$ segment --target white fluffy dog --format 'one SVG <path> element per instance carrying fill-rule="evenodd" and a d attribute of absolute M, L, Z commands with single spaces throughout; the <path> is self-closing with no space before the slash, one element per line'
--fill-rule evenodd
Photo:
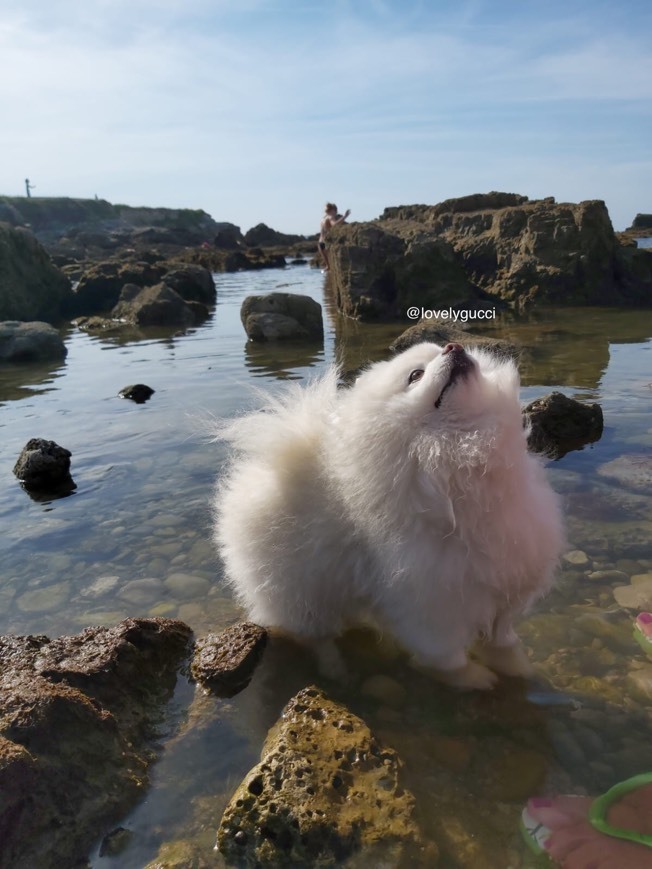
<path fill-rule="evenodd" d="M 526 676 L 530 665 L 513 629 L 512 620 L 549 589 L 564 540 L 560 507 L 538 458 L 528 453 L 518 396 L 519 378 L 513 362 L 452 343 L 443 348 L 425 342 L 363 372 L 351 388 L 338 390 L 336 369 L 306 388 L 295 387 L 262 410 L 236 419 L 219 433 L 234 445 L 236 456 L 217 491 L 215 537 L 225 564 L 227 580 L 254 622 L 284 630 L 318 647 L 353 623 L 371 620 L 394 636 L 419 665 L 434 670 L 441 680 L 462 688 L 491 688 L 496 672 Z M 467 650 L 479 636 L 485 638 L 480 650 L 484 665 L 468 659 Z"/>

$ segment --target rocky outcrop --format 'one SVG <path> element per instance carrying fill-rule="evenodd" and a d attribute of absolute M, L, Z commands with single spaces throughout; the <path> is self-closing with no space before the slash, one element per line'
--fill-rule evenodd
<path fill-rule="evenodd" d="M 212 272 L 231 272 L 257 270 L 269 268 L 284 268 L 286 264 L 285 256 L 281 253 L 266 251 L 258 248 L 230 250 L 224 250 L 208 246 L 186 250 L 179 258 L 185 261 L 199 264 L 207 268 Z"/>
<path fill-rule="evenodd" d="M 472 285 L 455 256 L 453 248 L 448 242 L 413 226 L 412 231 L 403 232 L 379 222 L 337 227 L 332 233 L 330 250 L 331 278 L 339 309 L 348 316 L 364 319 L 389 319 L 405 315 L 408 308 L 416 304 L 431 308 L 453 305 L 476 299 L 481 296 Z"/>
<path fill-rule="evenodd" d="M 637 214 L 627 232 L 631 230 L 637 231 L 642 230 L 648 235 L 652 235 L 652 214 Z"/>
<path fill-rule="evenodd" d="M 45 250 L 28 230 L 0 223 L 0 320 L 43 321 L 55 323 L 62 318 L 61 309 L 71 296 L 71 286 L 69 280 L 54 266 Z"/>
<path fill-rule="evenodd" d="M 233 625 L 216 635 L 211 634 L 197 641 L 191 667 L 191 676 L 217 695 L 229 697 L 244 689 L 249 682 L 267 644 L 268 635 L 265 629 L 253 623 L 244 622 Z"/>
<path fill-rule="evenodd" d="M 305 236 L 288 234 L 282 233 L 271 228 L 264 223 L 260 223 L 248 230 L 244 237 L 244 243 L 249 247 L 260 247 L 289 246 L 307 241 Z"/>
<path fill-rule="evenodd" d="M 177 305 L 183 312 L 177 322 L 182 325 L 199 321 L 208 315 L 206 306 L 215 303 L 216 297 L 215 285 L 210 271 L 201 265 L 176 262 L 160 261 L 153 263 L 140 261 L 134 262 L 105 261 L 91 266 L 86 269 L 74 291 L 73 298 L 65 310 L 70 317 L 90 316 L 113 309 L 121 302 L 132 302 L 138 291 L 156 286 L 161 282 L 175 296 L 166 295 L 167 301 L 180 299 L 188 304 L 184 306 Z M 139 317 L 130 311 L 112 314 L 129 322 L 145 325 L 174 323 L 173 319 L 153 320 L 147 323 L 139 321 Z M 142 314 L 143 321 L 148 315 Z"/>
<path fill-rule="evenodd" d="M 39 438 L 32 438 L 27 442 L 13 468 L 13 472 L 26 489 L 33 491 L 58 491 L 63 488 L 76 488 L 70 474 L 71 452 L 60 446 L 56 442 Z"/>
<path fill-rule="evenodd" d="M 268 341 L 292 339 L 302 339 L 321 340 L 323 336 L 323 325 L 321 305 L 310 297 L 298 294 L 274 292 L 263 296 L 248 296 L 243 302 L 241 308 L 241 319 L 248 337 L 254 341 Z"/>
<path fill-rule="evenodd" d="M 92 265 L 86 269 L 74 290 L 73 296 L 65 310 L 69 317 L 86 316 L 110 311 L 117 303 L 122 289 L 127 283 L 141 287 L 150 286 L 159 282 L 168 269 L 164 263 L 132 262 L 105 261 Z"/>
<path fill-rule="evenodd" d="M 0 323 L 0 362 L 29 362 L 62 359 L 67 355 L 67 349 L 58 330 L 48 323 L 40 322 L 28 322 L 6 321 Z"/>
<path fill-rule="evenodd" d="M 188 302 L 163 282 L 155 286 L 142 288 L 133 284 L 126 284 L 122 289 L 118 303 L 111 313 L 112 317 L 126 323 L 142 327 L 151 326 L 177 326 L 186 327 L 202 323 L 209 315 L 208 307 L 199 302 Z"/>
<path fill-rule="evenodd" d="M 652 251 L 623 247 L 615 235 L 603 201 L 558 204 L 551 198 L 535 201 L 514 194 L 490 193 L 450 200 L 433 206 L 419 205 L 386 209 L 381 219 L 369 223 L 338 227 L 333 231 L 331 251 L 332 282 L 341 311 L 357 317 L 404 317 L 406 308 L 412 303 L 435 308 L 480 296 L 494 296 L 521 310 L 536 304 L 577 305 L 649 305 L 652 298 Z"/>
<path fill-rule="evenodd" d="M 288 703 L 263 746 L 260 763 L 250 771 L 232 797 L 224 813 L 218 833 L 218 846 L 229 865 L 243 867 L 340 866 L 353 857 L 359 866 L 395 865 L 435 866 L 438 852 L 435 843 L 423 839 L 416 817 L 414 797 L 401 785 L 398 756 L 374 737 L 364 721 L 314 687 L 304 688 Z"/>
<path fill-rule="evenodd" d="M 557 391 L 527 404 L 523 412 L 529 426 L 528 443 L 530 450 L 541 453 L 552 458 L 560 458 L 568 452 L 599 440 L 603 432 L 603 414 L 600 405 L 596 403 L 587 404 L 568 397 Z"/>
<path fill-rule="evenodd" d="M 127 811 L 142 797 L 152 753 L 146 745 L 162 702 L 169 698 L 176 679 L 176 672 L 192 634 L 184 623 L 165 619 L 128 619 L 113 628 L 89 628 L 77 635 L 51 640 L 44 636 L 0 637 L 0 868 L 31 866 L 48 869 L 77 865 L 84 860 L 100 829 Z"/>

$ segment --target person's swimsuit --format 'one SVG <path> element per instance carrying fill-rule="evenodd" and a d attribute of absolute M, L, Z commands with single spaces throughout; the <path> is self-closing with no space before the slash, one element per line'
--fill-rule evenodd
<path fill-rule="evenodd" d="M 330 219 L 326 217 L 322 219 L 320 226 L 320 232 L 318 245 L 320 250 L 326 250 L 326 237 L 330 227 L 325 222 Z"/>

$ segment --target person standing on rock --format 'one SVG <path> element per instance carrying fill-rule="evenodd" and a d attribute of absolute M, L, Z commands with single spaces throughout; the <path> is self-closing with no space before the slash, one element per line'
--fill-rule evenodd
<path fill-rule="evenodd" d="M 326 203 L 324 216 L 321 221 L 318 247 L 325 264 L 325 271 L 330 271 L 330 264 L 326 241 L 331 228 L 344 222 L 350 214 L 351 210 L 347 209 L 344 215 L 338 215 L 337 206 L 333 203 Z"/>

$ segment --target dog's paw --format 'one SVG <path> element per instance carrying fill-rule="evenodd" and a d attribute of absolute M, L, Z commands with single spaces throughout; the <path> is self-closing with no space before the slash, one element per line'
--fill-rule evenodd
<path fill-rule="evenodd" d="M 506 647 L 487 645 L 480 649 L 479 653 L 484 663 L 493 670 L 506 676 L 526 678 L 531 678 L 535 672 L 521 643 L 517 643 Z"/>
<path fill-rule="evenodd" d="M 438 671 L 439 678 L 446 684 L 461 690 L 490 690 L 495 687 L 498 677 L 492 670 L 482 664 L 472 661 L 468 661 L 464 667 L 446 671 Z"/>

